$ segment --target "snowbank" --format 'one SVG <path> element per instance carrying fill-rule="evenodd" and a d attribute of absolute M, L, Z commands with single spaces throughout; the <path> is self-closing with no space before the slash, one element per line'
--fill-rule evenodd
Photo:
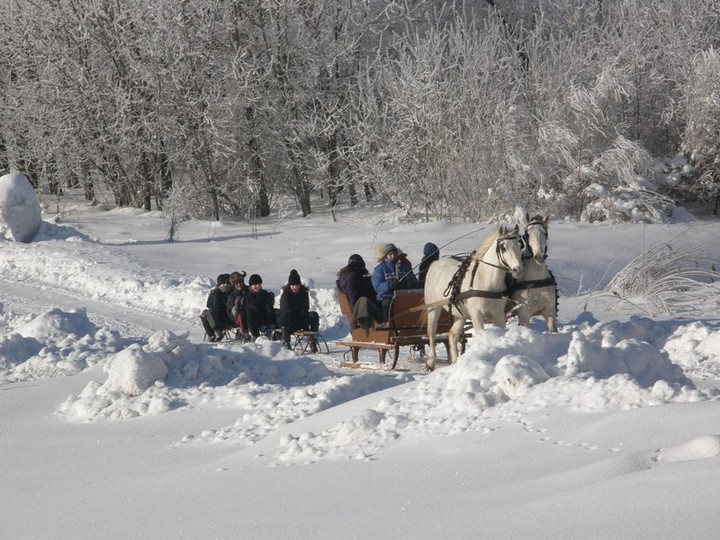
<path fill-rule="evenodd" d="M 12 173 L 0 177 L 0 232 L 9 240 L 25 243 L 31 242 L 39 230 L 42 223 L 40 206 L 35 191 L 26 177 L 18 173 Z"/>

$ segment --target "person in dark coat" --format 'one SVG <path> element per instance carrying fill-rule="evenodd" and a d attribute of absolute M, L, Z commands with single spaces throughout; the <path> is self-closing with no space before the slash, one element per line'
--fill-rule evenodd
<path fill-rule="evenodd" d="M 250 337 L 248 330 L 246 321 L 247 317 L 245 313 L 245 298 L 247 291 L 244 281 L 246 274 L 245 272 L 233 272 L 230 276 L 229 280 L 232 287 L 227 299 L 226 308 L 229 318 L 234 322 L 236 327 L 240 330 L 241 340 L 245 341 L 249 341 Z"/>
<path fill-rule="evenodd" d="M 357 301 L 361 297 L 366 297 L 375 301 L 375 292 L 364 259 L 358 254 L 354 254 L 349 257 L 347 266 L 343 267 L 338 273 L 338 288 L 347 296 L 351 311 L 353 310 Z"/>
<path fill-rule="evenodd" d="M 261 333 L 271 336 L 276 328 L 275 312 L 274 308 L 275 296 L 272 292 L 263 290 L 262 285 L 262 279 L 258 274 L 254 274 L 249 277 L 248 286 L 249 290 L 245 297 L 245 309 L 246 321 L 248 329 L 253 338 L 259 337 Z"/>
<path fill-rule="evenodd" d="M 226 309 L 227 299 L 231 289 L 229 278 L 231 274 L 221 274 L 217 277 L 216 286 L 210 293 L 206 303 L 207 309 L 203 311 L 200 318 L 210 341 L 215 342 L 220 341 L 223 337 L 223 332 L 235 325 L 228 315 Z"/>
<path fill-rule="evenodd" d="M 360 328 L 368 329 L 373 326 L 373 321 L 382 323 L 382 316 L 379 305 L 376 301 L 376 295 L 364 259 L 358 254 L 352 254 L 348 260 L 348 264 L 339 271 L 337 283 L 339 290 L 346 295 L 352 315 L 351 324 L 351 329 Z"/>
<path fill-rule="evenodd" d="M 283 334 L 282 335 L 283 343 L 287 349 L 291 349 L 290 338 L 293 332 L 300 330 L 306 330 L 317 332 L 319 327 L 319 316 L 317 312 L 309 310 L 309 289 L 301 283 L 300 276 L 294 268 L 290 272 L 287 285 L 282 288 L 282 294 L 280 298 L 280 312 L 279 316 Z M 311 341 L 311 352 L 317 352 L 317 347 L 315 341 Z"/>
<path fill-rule="evenodd" d="M 419 265 L 418 274 L 418 279 L 420 287 L 423 288 L 428 270 L 431 264 L 439 259 L 440 255 L 439 248 L 432 241 L 425 244 L 423 251 L 423 257 Z"/>

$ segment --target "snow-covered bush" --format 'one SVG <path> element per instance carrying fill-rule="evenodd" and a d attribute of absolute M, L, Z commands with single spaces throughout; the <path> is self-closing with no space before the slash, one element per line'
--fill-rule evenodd
<path fill-rule="evenodd" d="M 636 307 L 644 307 L 649 314 L 696 312 L 706 308 L 713 310 L 717 309 L 720 277 L 715 261 L 706 254 L 715 252 L 706 244 L 682 245 L 683 237 L 678 237 L 674 242 L 655 245 L 646 250 L 618 273 L 609 284 L 607 290 L 596 295 L 597 298 L 610 297 L 611 303 L 610 309 L 622 308 L 622 303 L 617 301 L 621 298 Z"/>
<path fill-rule="evenodd" d="M 25 243 L 30 242 L 39 230 L 42 223 L 40 206 L 35 192 L 27 177 L 19 173 L 12 173 L 0 177 L 0 232 L 6 239 Z"/>
<path fill-rule="evenodd" d="M 716 49 L 711 48 L 698 54 L 693 63 L 693 74 L 685 85 L 686 126 L 683 134 L 682 149 L 689 157 L 695 169 L 694 181 L 683 184 L 686 195 L 705 200 L 717 195 L 717 185 L 720 166 L 720 55 Z"/>

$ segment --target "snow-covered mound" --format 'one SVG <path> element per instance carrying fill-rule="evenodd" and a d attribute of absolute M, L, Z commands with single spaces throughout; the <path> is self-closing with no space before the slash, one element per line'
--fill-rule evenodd
<path fill-rule="evenodd" d="M 27 177 L 18 173 L 12 173 L 0 177 L 0 233 L 9 240 L 26 243 L 31 242 L 40 228 L 42 222 L 40 205 L 35 192 Z"/>
<path fill-rule="evenodd" d="M 28 320 L 5 315 L 0 336 L 0 372 L 4 381 L 75 374 L 104 360 L 102 376 L 88 383 L 80 394 L 68 397 L 59 407 L 60 415 L 75 420 L 126 419 L 144 415 L 156 415 L 183 408 L 223 407 L 237 410 L 237 420 L 226 427 L 187 434 L 180 443 L 216 442 L 249 445 L 281 426 L 357 398 L 403 384 L 405 388 L 392 397 L 385 396 L 361 414 L 317 434 L 285 435 L 276 457 L 279 462 L 313 461 L 324 456 L 368 458 L 400 439 L 429 438 L 472 430 L 488 430 L 488 421 L 497 415 L 508 416 L 512 410 L 534 410 L 561 405 L 583 413 L 636 408 L 672 402 L 701 401 L 712 395 L 697 388 L 683 373 L 701 364 L 717 363 L 720 356 L 711 346 L 720 332 L 699 322 L 684 325 L 635 317 L 626 322 L 599 323 L 587 312 L 556 335 L 523 327 L 487 328 L 477 335 L 457 365 L 445 367 L 420 379 L 411 374 L 366 373 L 350 376 L 336 373 L 316 358 L 300 356 L 267 339 L 246 345 L 193 343 L 185 336 L 161 330 L 142 342 L 132 342 L 90 322 L 83 310 L 67 312 L 55 308 Z"/>
<path fill-rule="evenodd" d="M 57 309 L 52 309 L 26 321 L 9 313 L 2 313 L 2 326 L 4 330 L 0 332 L 0 382 L 37 379 L 46 377 L 74 375 L 96 364 L 127 345 L 128 341 L 121 340 L 117 332 L 98 327 L 88 320 L 85 310 L 79 309 L 75 311 L 67 312 Z"/>
<path fill-rule="evenodd" d="M 666 324 L 636 317 L 629 323 L 583 323 L 557 334 L 547 334 L 523 327 L 487 328 L 478 335 L 456 365 L 441 369 L 412 386 L 399 398 L 384 398 L 376 406 L 317 435 L 308 433 L 285 437 L 277 457 L 280 462 L 312 461 L 325 457 L 370 457 L 395 440 L 401 438 L 431 438 L 465 431 L 490 429 L 493 418 L 522 416 L 521 410 L 533 410 L 560 405 L 585 413 L 627 409 L 676 402 L 707 400 L 709 395 L 697 389 L 661 347 L 671 330 Z M 679 328 L 672 339 L 677 340 L 682 333 Z"/>

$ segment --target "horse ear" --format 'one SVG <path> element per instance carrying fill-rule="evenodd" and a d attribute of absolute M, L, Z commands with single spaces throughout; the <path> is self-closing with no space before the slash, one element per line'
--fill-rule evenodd
<path fill-rule="evenodd" d="M 499 236 L 504 236 L 506 231 L 505 230 L 505 226 L 503 225 L 501 225 L 498 232 Z"/>
<path fill-rule="evenodd" d="M 520 225 L 516 224 L 513 230 L 513 234 L 519 234 L 519 226 Z"/>
<path fill-rule="evenodd" d="M 529 223 L 531 221 L 530 218 L 529 213 L 526 211 L 525 217 L 526 221 L 526 223 Z"/>

